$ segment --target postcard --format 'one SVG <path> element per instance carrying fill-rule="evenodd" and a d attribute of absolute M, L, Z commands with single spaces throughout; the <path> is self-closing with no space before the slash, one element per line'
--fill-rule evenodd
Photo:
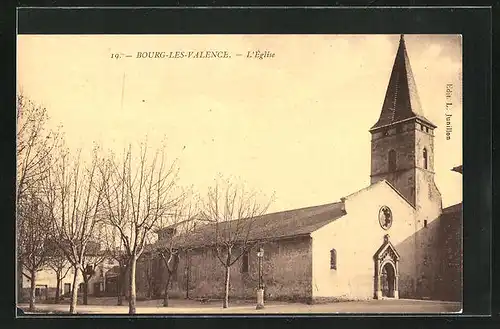
<path fill-rule="evenodd" d="M 67 314 L 244 314 L 461 313 L 462 306 L 462 35 L 393 34 L 389 35 L 338 34 L 126 35 L 53 35 L 31 34 L 17 36 L 17 306 L 26 313 Z"/>

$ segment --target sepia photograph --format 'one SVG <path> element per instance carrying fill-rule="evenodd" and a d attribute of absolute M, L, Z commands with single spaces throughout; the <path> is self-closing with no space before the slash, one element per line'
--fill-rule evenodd
<path fill-rule="evenodd" d="M 463 303 L 462 132 L 462 36 L 457 34 L 179 34 L 149 35 L 19 34 L 17 40 L 16 306 L 24 315 L 201 314 L 461 314 Z"/>

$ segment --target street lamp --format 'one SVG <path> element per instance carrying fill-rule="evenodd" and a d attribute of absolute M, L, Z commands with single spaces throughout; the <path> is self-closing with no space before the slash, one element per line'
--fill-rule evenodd
<path fill-rule="evenodd" d="M 258 276 L 259 284 L 258 282 L 257 299 L 257 304 L 256 309 L 263 309 L 264 307 L 264 293 L 262 275 L 262 259 L 264 255 L 264 251 L 263 248 L 259 248 L 258 253 L 257 251 L 258 263 L 258 272 L 259 270 Z"/>

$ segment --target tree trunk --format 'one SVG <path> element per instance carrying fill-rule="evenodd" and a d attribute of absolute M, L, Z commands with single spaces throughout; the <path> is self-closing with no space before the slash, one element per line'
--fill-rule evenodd
<path fill-rule="evenodd" d="M 137 260 L 135 256 L 134 255 L 131 259 L 130 265 L 129 290 L 129 314 L 135 314 L 136 312 L 136 266 Z"/>
<path fill-rule="evenodd" d="M 22 270 L 23 272 L 23 266 L 21 262 L 22 261 L 18 261 L 18 283 L 17 281 L 18 287 L 18 293 L 17 300 L 19 303 L 23 301 L 23 293 L 24 291 L 23 286 L 24 276 Z"/>
<path fill-rule="evenodd" d="M 73 280 L 72 289 L 72 293 L 71 297 L 70 306 L 69 312 L 72 314 L 76 314 L 76 309 L 78 294 L 77 280 L 78 276 L 78 269 L 75 265 L 74 270 Z"/>
<path fill-rule="evenodd" d="M 187 251 L 186 254 L 186 292 L 186 299 L 189 299 L 189 292 L 190 284 L 189 280 L 190 278 L 191 260 L 190 256 Z"/>
<path fill-rule="evenodd" d="M 164 307 L 168 307 L 169 305 L 169 289 L 171 277 L 171 273 L 169 272 L 168 271 L 168 276 L 166 282 L 164 293 L 163 305 Z"/>
<path fill-rule="evenodd" d="M 130 282 L 130 266 L 127 266 L 124 273 L 123 290 L 123 295 L 125 300 L 128 301 L 130 298 L 130 288 L 129 290 Z"/>
<path fill-rule="evenodd" d="M 117 281 L 117 305 L 119 306 L 123 305 L 123 287 L 124 277 L 123 270 L 120 269 L 120 273 L 118 278 Z"/>
<path fill-rule="evenodd" d="M 223 308 L 228 308 L 229 290 L 230 271 L 230 267 L 231 266 L 227 265 L 225 267 L 225 292 L 223 304 Z"/>
<path fill-rule="evenodd" d="M 87 275 L 83 275 L 84 280 L 83 291 L 83 305 L 88 305 L 88 287 L 89 279 L 90 279 Z"/>
<path fill-rule="evenodd" d="M 33 312 L 35 309 L 36 289 L 36 272 L 34 271 L 30 271 L 30 277 L 31 275 L 30 282 L 30 294 L 29 307 L 29 311 Z"/>
<path fill-rule="evenodd" d="M 59 303 L 60 297 L 60 289 L 62 281 L 61 274 L 56 272 L 56 285 L 55 298 L 54 303 L 57 304 Z"/>
<path fill-rule="evenodd" d="M 147 299 L 151 299 L 152 297 L 152 280 L 149 272 L 147 279 Z"/>

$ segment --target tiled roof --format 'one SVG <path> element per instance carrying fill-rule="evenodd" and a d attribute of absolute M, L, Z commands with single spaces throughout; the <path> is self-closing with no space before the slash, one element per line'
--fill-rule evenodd
<path fill-rule="evenodd" d="M 371 129 L 371 130 L 402 121 L 413 118 L 418 118 L 435 128 L 435 125 L 425 118 L 421 106 L 409 60 L 405 44 L 404 37 L 401 35 L 399 46 L 393 66 L 382 109 L 379 119 L 375 125 Z"/>
<path fill-rule="evenodd" d="M 248 239 L 251 240 L 273 240 L 281 238 L 303 235 L 308 234 L 333 221 L 345 215 L 344 202 L 338 202 L 329 204 L 298 209 L 268 214 L 254 218 Z M 207 224 L 198 227 L 192 232 L 187 235 L 173 238 L 177 240 L 174 244 L 179 247 L 199 247 L 213 244 L 215 235 L 215 224 Z M 248 219 L 240 219 L 219 224 L 219 230 L 222 232 L 226 230 L 234 232 L 247 223 Z M 161 245 L 162 241 L 158 241 L 157 245 Z"/>

